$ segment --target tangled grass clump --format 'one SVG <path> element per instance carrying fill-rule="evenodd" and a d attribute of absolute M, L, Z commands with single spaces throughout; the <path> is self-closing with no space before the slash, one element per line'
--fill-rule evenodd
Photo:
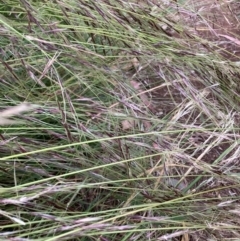
<path fill-rule="evenodd" d="M 84 1 L 32 1 L 4 0 L 0 7 L 1 58 L 0 73 L 1 108 L 0 117 L 0 193 L 0 240 L 36 240 L 40 241 L 79 240 L 140 240 L 240 240 L 239 210 L 239 119 L 239 45 L 237 33 L 239 3 L 235 1 L 158 1 L 152 0 L 134 1 L 94 0 Z M 8 119 L 16 115 L 21 121 Z M 28 106 L 25 102 L 33 104 Z"/>

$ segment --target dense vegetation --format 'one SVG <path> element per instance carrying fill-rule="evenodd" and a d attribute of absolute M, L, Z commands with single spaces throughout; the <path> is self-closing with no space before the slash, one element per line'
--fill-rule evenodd
<path fill-rule="evenodd" d="M 91 240 L 107 241 L 208 240 L 240 240 L 239 197 L 240 176 L 239 163 L 239 114 L 240 108 L 239 81 L 240 77 L 239 62 L 240 39 L 238 33 L 240 6 L 239 1 L 187 0 L 180 1 L 146 0 L 69 0 L 49 1 L 1 0 L 0 5 L 0 49 L 1 53 L 0 80 L 1 111 L 0 116 L 0 240 L 28 241 Z"/>

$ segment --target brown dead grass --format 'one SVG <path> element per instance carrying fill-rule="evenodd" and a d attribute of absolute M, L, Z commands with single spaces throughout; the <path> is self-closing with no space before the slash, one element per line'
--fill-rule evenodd
<path fill-rule="evenodd" d="M 238 233 L 233 231 L 221 230 L 221 220 L 224 220 L 234 207 L 229 207 L 222 201 L 234 196 L 240 196 L 238 185 L 234 186 L 234 180 L 225 176 L 226 172 L 239 173 L 239 149 L 234 139 L 240 136 L 239 131 L 226 131 L 226 133 L 193 131 L 185 134 L 176 134 L 166 137 L 156 144 L 157 148 L 163 151 L 167 149 L 172 150 L 173 153 L 165 163 L 165 167 L 171 175 L 183 176 L 184 181 L 189 184 L 195 181 L 194 176 L 203 176 L 193 185 L 198 186 L 197 191 L 203 194 L 198 197 L 203 200 L 195 205 L 200 207 L 197 215 L 203 215 L 206 210 L 213 210 L 219 203 L 223 203 L 216 212 L 220 223 L 215 220 L 217 226 L 211 226 L 211 220 L 209 220 L 209 230 L 200 231 L 190 235 L 188 240 L 223 240 L 238 237 Z M 171 67 L 171 58 L 167 56 L 162 62 L 150 67 L 159 76 L 141 75 L 142 71 L 136 69 L 129 75 L 129 79 L 149 85 L 148 97 L 153 105 L 145 112 L 150 112 L 161 119 L 165 119 L 167 123 L 164 130 L 171 130 L 176 122 L 180 128 L 193 128 L 215 124 L 221 129 L 221 122 L 225 117 L 229 125 L 239 126 L 236 112 L 231 116 L 231 103 L 228 107 L 230 113 L 223 113 L 219 108 L 219 118 L 211 110 L 216 111 L 217 108 L 210 108 L 219 105 L 220 99 L 211 84 L 206 85 L 207 75 L 201 75 L 195 70 L 185 76 L 181 74 L 181 70 Z M 169 26 L 164 29 L 169 37 L 181 41 L 186 45 L 191 46 L 191 39 L 199 39 L 199 43 L 194 42 L 192 49 L 199 49 L 208 54 L 209 52 L 219 56 L 219 61 L 240 61 L 239 26 L 240 3 L 236 1 L 188 0 L 183 7 L 173 1 L 169 3 L 171 7 L 178 10 L 178 16 L 168 16 L 177 21 L 181 20 L 187 28 L 180 31 Z M 234 79 L 237 88 L 238 73 L 230 72 L 225 73 L 220 65 L 219 69 L 213 70 L 218 78 L 226 81 L 230 87 L 230 79 Z M 195 56 L 199 53 L 190 53 L 183 50 L 179 55 L 180 59 L 188 55 Z M 180 78 L 168 77 L 167 73 L 179 73 Z M 189 114 L 182 115 L 187 105 L 191 106 Z M 204 177 L 206 168 L 211 173 L 213 178 Z M 164 9 L 157 0 L 151 2 Z M 233 220 L 232 226 L 240 223 Z M 235 201 L 236 209 L 240 201 Z M 202 83 L 201 78 L 206 78 Z M 205 68 L 211 69 L 210 65 Z M 189 42 L 185 43 L 187 38 Z"/>
<path fill-rule="evenodd" d="M 236 1 L 232 1 L 222 0 L 219 1 L 215 0 L 203 0 L 199 1 L 193 0 L 188 0 L 184 6 L 190 6 L 192 11 L 187 12 L 185 10 L 179 13 L 184 16 L 185 22 L 186 24 L 190 24 L 192 28 L 192 31 L 203 39 L 211 40 L 217 52 L 218 52 L 228 59 L 234 61 L 239 61 L 240 57 L 240 44 L 233 40 L 226 38 L 226 35 L 239 41 L 239 36 L 240 32 L 239 28 L 240 24 L 240 2 Z"/>

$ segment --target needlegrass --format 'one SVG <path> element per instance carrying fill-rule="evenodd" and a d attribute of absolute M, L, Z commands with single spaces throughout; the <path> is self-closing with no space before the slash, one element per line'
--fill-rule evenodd
<path fill-rule="evenodd" d="M 0 4 L 0 47 L 1 54 L 0 77 L 0 163 L 0 240 L 30 241 L 91 240 L 97 241 L 198 240 L 240 240 L 239 201 L 240 194 L 239 143 L 240 99 L 239 92 L 239 46 L 237 30 L 240 7 L 238 1 L 208 1 L 103 0 L 71 0 L 47 1 L 3 0 Z"/>

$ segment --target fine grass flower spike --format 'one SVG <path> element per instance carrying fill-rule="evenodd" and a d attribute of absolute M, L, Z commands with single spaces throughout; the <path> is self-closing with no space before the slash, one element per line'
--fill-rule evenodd
<path fill-rule="evenodd" d="M 18 124 L 19 124 L 19 121 L 14 121 L 10 119 L 9 118 L 20 114 L 24 112 L 30 111 L 35 109 L 39 106 L 28 103 L 22 103 L 22 104 L 12 107 L 7 108 L 7 109 L 0 112 L 0 125 Z"/>

